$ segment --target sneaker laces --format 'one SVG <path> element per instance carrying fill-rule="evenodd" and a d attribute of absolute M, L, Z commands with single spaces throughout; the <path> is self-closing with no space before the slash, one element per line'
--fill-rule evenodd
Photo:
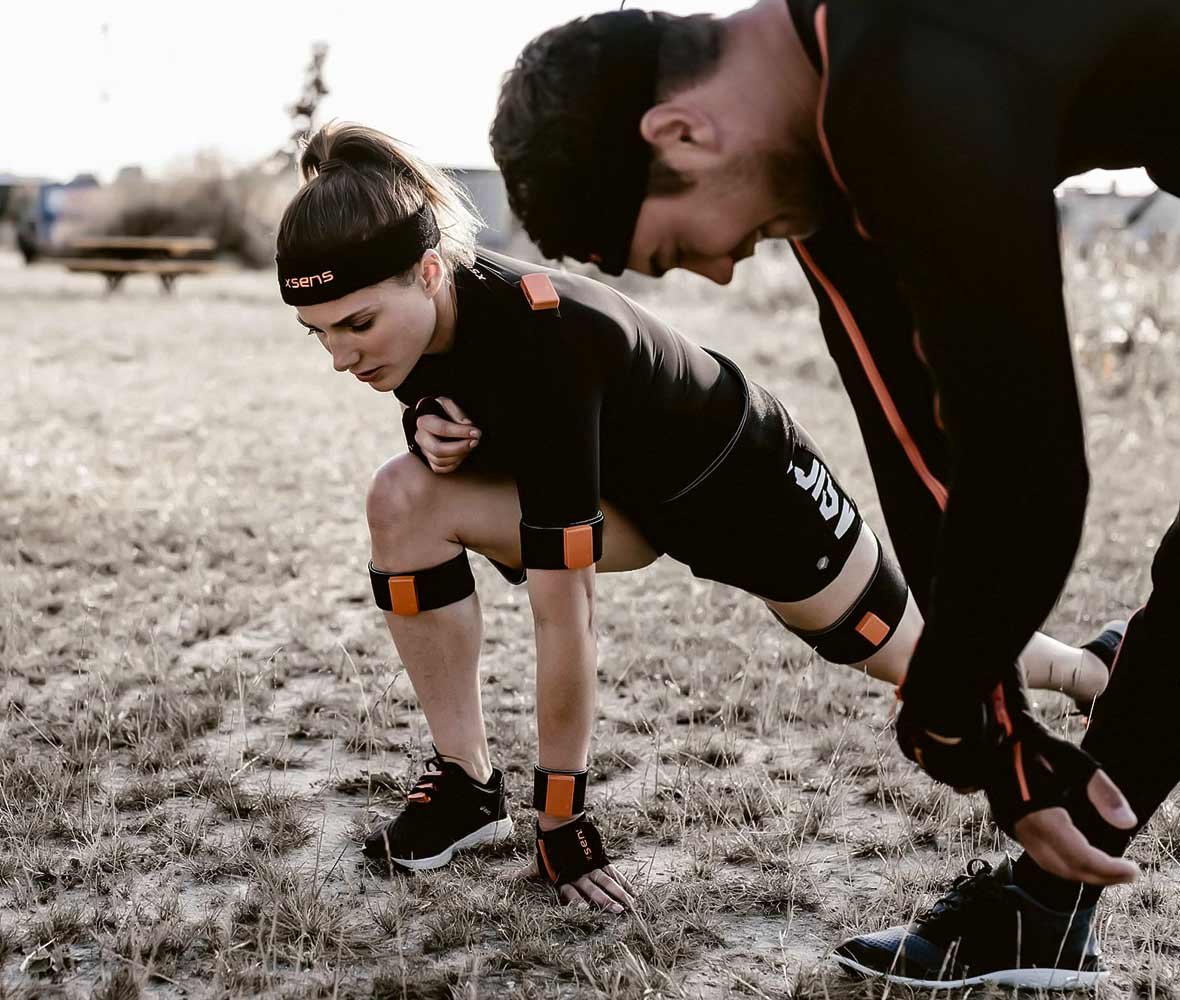
<path fill-rule="evenodd" d="M 968 905 L 976 901 L 998 901 L 1005 898 L 1005 892 L 1001 884 L 994 877 L 992 865 L 982 857 L 969 860 L 966 872 L 957 876 L 946 893 L 918 916 L 917 921 L 923 925 L 938 924 L 955 919 Z"/>
<path fill-rule="evenodd" d="M 442 757 L 437 754 L 426 761 L 427 770 L 418 779 L 406 798 L 407 804 L 418 805 L 429 804 L 442 781 L 445 776 Z"/>

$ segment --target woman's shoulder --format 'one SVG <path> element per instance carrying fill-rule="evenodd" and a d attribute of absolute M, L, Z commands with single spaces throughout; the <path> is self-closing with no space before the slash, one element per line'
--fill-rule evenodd
<path fill-rule="evenodd" d="M 472 271 L 490 285 L 498 288 L 524 308 L 530 309 L 531 305 L 522 284 L 534 275 L 539 276 L 553 286 L 559 301 L 557 307 L 558 312 L 566 307 L 608 315 L 626 310 L 623 297 L 611 287 L 590 277 L 546 264 L 519 259 L 481 248 L 477 252 Z"/>
<path fill-rule="evenodd" d="M 465 307 L 481 317 L 481 324 L 508 324 L 512 333 L 528 340 L 533 335 L 542 335 L 547 339 L 574 340 L 585 349 L 587 340 L 598 341 L 600 348 L 602 339 L 627 338 L 633 335 L 634 315 L 627 302 L 611 288 L 582 275 L 486 250 L 481 248 L 459 283 L 460 315 Z"/>

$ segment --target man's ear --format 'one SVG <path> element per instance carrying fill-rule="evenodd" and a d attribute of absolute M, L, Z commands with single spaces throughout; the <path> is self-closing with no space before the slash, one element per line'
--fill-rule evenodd
<path fill-rule="evenodd" d="M 655 105 L 644 114 L 640 122 L 640 134 L 653 148 L 658 157 L 674 169 L 688 170 L 704 165 L 705 159 L 713 159 L 720 152 L 721 138 L 720 131 L 711 116 L 698 108 L 677 101 L 669 101 Z"/>

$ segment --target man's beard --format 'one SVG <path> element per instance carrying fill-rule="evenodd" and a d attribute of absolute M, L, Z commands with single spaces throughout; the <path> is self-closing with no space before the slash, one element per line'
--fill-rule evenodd
<path fill-rule="evenodd" d="M 723 190 L 751 189 L 765 193 L 765 218 L 780 217 L 791 222 L 794 236 L 804 237 L 814 232 L 829 213 L 833 197 L 840 197 L 828 177 L 822 159 L 812 150 L 797 147 L 790 152 L 780 149 L 756 149 L 734 156 L 718 174 L 715 185 Z"/>
<path fill-rule="evenodd" d="M 821 158 L 810 150 L 797 149 L 790 154 L 780 151 L 765 153 L 764 164 L 768 187 L 782 215 L 798 221 L 801 227 L 807 230 L 799 235 L 808 235 L 817 228 L 830 211 L 833 199 L 838 193 L 828 176 Z"/>

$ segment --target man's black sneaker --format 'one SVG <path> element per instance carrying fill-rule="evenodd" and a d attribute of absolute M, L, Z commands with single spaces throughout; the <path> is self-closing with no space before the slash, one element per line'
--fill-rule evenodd
<path fill-rule="evenodd" d="M 504 840 L 512 833 L 513 823 L 507 812 L 502 771 L 494 768 L 487 784 L 481 784 L 470 777 L 461 766 L 435 755 L 427 763 L 427 768 L 407 797 L 407 804 L 398 817 L 380 824 L 365 839 L 364 854 L 373 860 L 388 861 L 409 869 L 420 870 L 437 868 L 447 864 L 457 850 Z"/>
<path fill-rule="evenodd" d="M 911 923 L 850 939 L 837 947 L 832 958 L 845 969 L 867 976 L 883 976 L 891 982 L 918 987 L 961 987 L 986 983 L 1001 985 L 1061 989 L 1092 987 L 1106 974 L 1091 928 L 1095 908 L 1062 913 L 1046 909 L 1012 882 L 1011 862 L 1007 859 L 994 869 L 983 859 L 972 859 L 965 874 L 957 877 L 950 890 Z"/>

